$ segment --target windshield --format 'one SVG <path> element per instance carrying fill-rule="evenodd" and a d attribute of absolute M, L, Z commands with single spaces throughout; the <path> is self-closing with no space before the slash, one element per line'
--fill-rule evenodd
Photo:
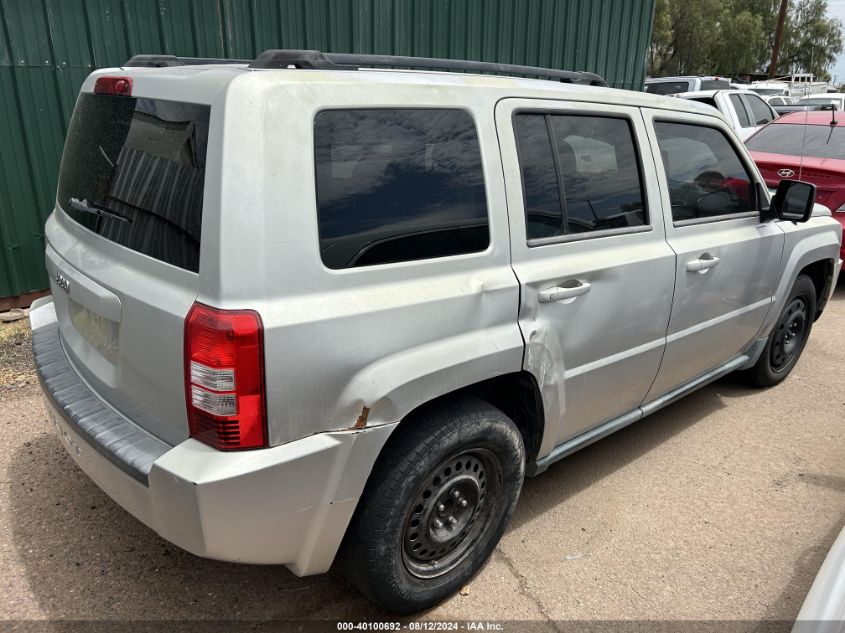
<path fill-rule="evenodd" d="M 70 123 L 60 170 L 57 203 L 75 221 L 111 241 L 159 260 L 194 272 L 198 271 L 201 220 L 210 107 L 166 100 L 82 93 L 79 98 Z"/>
<path fill-rule="evenodd" d="M 802 155 L 821 158 L 845 159 L 845 127 L 836 127 L 825 125 L 776 124 L 765 127 L 746 142 L 748 150 L 770 153 L 797 156 Z"/>

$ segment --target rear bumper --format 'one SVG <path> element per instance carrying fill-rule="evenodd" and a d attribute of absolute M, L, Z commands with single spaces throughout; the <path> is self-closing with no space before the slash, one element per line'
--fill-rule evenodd
<path fill-rule="evenodd" d="M 34 303 L 30 318 L 33 329 L 33 352 L 51 422 L 69 453 L 86 474 L 116 502 L 164 538 L 197 555 L 221 560 L 265 564 L 285 564 L 297 575 L 321 573 L 330 567 L 372 466 L 394 425 L 318 434 L 277 447 L 252 451 L 222 452 L 191 439 L 171 448 L 110 408 L 79 377 L 63 353 L 51 299 Z"/>

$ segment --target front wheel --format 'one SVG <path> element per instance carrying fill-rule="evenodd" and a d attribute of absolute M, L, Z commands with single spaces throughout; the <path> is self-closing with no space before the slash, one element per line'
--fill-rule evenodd
<path fill-rule="evenodd" d="M 495 407 L 475 397 L 465 397 L 417 414 L 404 421 L 377 461 L 341 547 L 340 559 L 345 575 L 361 592 L 386 610 L 403 613 L 420 610 L 444 600 L 464 585 L 485 562 L 499 540 L 516 505 L 524 475 L 525 453 L 520 433 L 512 421 Z"/>
<path fill-rule="evenodd" d="M 807 342 L 811 331 L 816 310 L 816 294 L 815 287 L 811 279 L 805 275 L 799 275 L 786 301 L 785 306 L 769 336 L 767 343 L 756 364 L 744 373 L 748 380 L 755 386 L 766 387 L 775 385 L 783 381 L 796 365 Z"/>

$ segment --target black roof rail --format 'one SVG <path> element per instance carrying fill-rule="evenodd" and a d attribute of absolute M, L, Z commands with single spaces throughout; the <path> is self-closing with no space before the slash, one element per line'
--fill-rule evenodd
<path fill-rule="evenodd" d="M 490 62 L 469 61 L 450 59 L 403 56 L 337 53 L 325 53 L 314 50 L 274 49 L 265 51 L 249 64 L 249 68 L 258 69 L 277 69 L 292 68 L 346 70 L 357 70 L 361 67 L 422 68 L 452 71 L 466 71 L 480 73 L 491 73 L 556 79 L 561 82 L 599 86 L 608 86 L 602 77 L 594 73 Z"/>
<path fill-rule="evenodd" d="M 248 64 L 250 60 L 225 59 L 209 58 L 179 57 L 172 55 L 160 55 L 140 54 L 132 57 L 121 66 L 126 67 L 152 67 L 156 68 L 192 65 L 217 64 Z"/>

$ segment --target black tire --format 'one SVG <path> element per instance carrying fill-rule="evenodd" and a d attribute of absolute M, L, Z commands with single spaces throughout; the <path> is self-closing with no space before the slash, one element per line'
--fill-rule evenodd
<path fill-rule="evenodd" d="M 742 372 L 745 379 L 753 385 L 760 387 L 769 387 L 780 383 L 787 377 L 797 363 L 809 338 L 816 312 L 816 294 L 815 287 L 811 279 L 805 275 L 798 275 L 783 309 L 769 335 L 767 343 L 755 365 L 750 369 Z"/>
<path fill-rule="evenodd" d="M 377 460 L 338 554 L 341 567 L 348 580 L 379 607 L 398 613 L 410 613 L 434 605 L 460 589 L 485 563 L 501 536 L 516 505 L 524 477 L 525 451 L 519 430 L 507 416 L 487 402 L 474 397 L 464 397 L 420 411 L 403 422 Z"/>

